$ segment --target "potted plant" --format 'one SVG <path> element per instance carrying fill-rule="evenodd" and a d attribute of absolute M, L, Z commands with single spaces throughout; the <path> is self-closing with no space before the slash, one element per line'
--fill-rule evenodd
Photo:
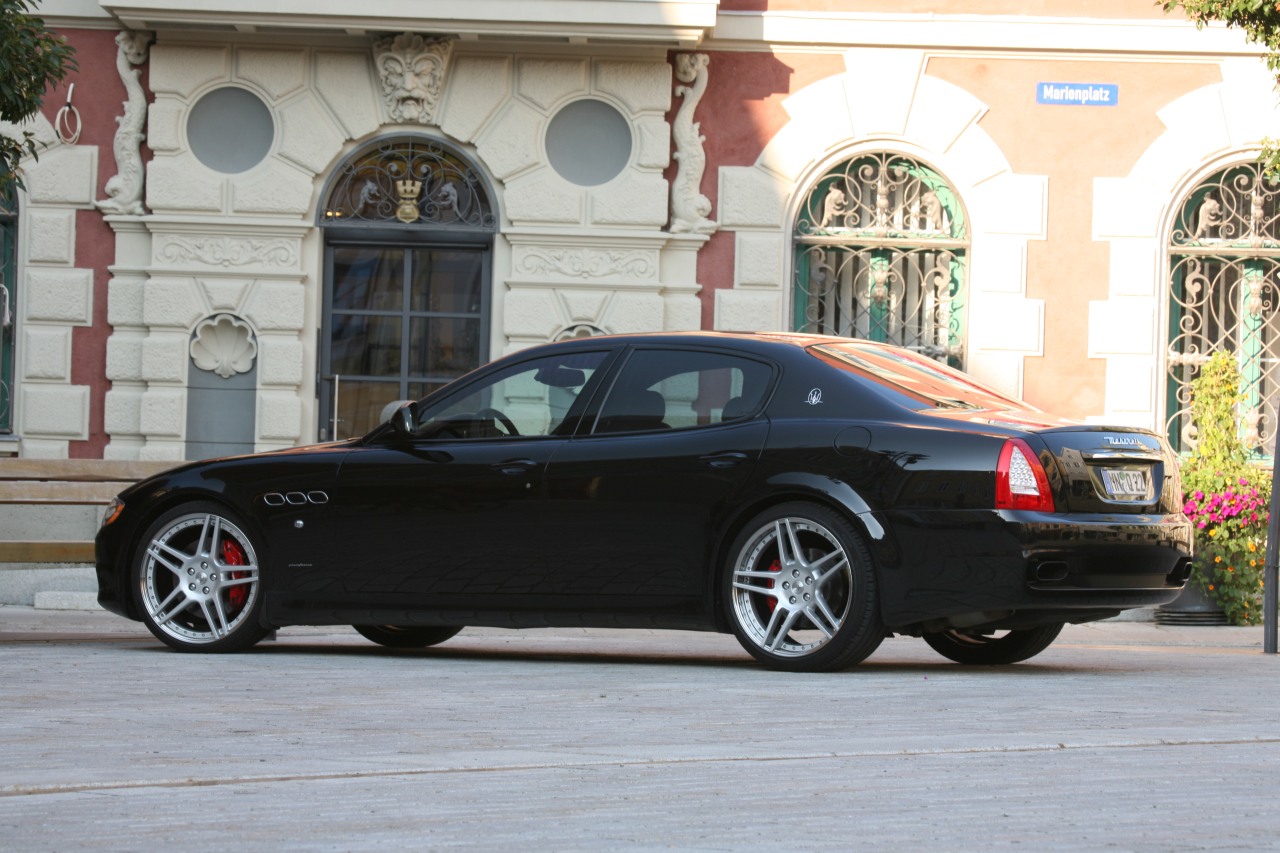
<path fill-rule="evenodd" d="M 1184 510 L 1195 526 L 1195 560 L 1187 593 L 1200 592 L 1223 613 L 1226 622 L 1237 625 L 1255 624 L 1262 619 L 1262 581 L 1271 486 L 1270 472 L 1253 464 L 1254 453 L 1241 437 L 1237 412 L 1242 399 L 1239 368 L 1230 353 L 1218 352 L 1209 359 L 1192 385 L 1192 419 L 1196 429 L 1196 447 L 1182 465 L 1181 474 L 1184 491 Z M 1167 607 L 1177 613 L 1182 598 Z"/>

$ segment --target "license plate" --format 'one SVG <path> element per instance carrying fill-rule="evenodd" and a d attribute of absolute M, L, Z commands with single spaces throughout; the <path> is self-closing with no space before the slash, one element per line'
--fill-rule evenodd
<path fill-rule="evenodd" d="M 1149 486 L 1148 473 L 1144 470 L 1122 469 L 1111 469 L 1103 468 L 1100 473 L 1108 497 L 1119 499 L 1125 499 L 1146 498 L 1149 492 Z"/>

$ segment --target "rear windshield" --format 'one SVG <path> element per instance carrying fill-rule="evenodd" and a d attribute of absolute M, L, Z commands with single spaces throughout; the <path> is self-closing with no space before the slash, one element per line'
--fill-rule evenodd
<path fill-rule="evenodd" d="M 982 384 L 965 374 L 908 350 L 855 340 L 846 342 L 814 345 L 808 351 L 834 367 L 875 383 L 881 392 L 902 406 L 918 410 L 941 409 L 1005 410 L 1010 408 L 1029 409 L 1033 408 Z"/>

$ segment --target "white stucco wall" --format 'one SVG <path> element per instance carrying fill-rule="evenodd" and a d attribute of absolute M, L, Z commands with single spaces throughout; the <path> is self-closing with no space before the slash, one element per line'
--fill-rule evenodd
<path fill-rule="evenodd" d="M 1021 394 L 1023 358 L 1043 351 L 1043 301 L 1026 297 L 1026 242 L 1045 238 L 1046 177 L 1014 173 L 1001 150 L 977 124 L 987 107 L 974 96 L 952 84 L 923 74 L 925 52 L 912 50 L 851 49 L 845 53 L 846 72 L 820 80 L 792 94 L 784 103 L 790 121 L 772 138 L 753 166 L 720 168 L 719 217 L 722 227 L 736 234 L 735 286 L 716 293 L 715 328 L 728 330 L 788 328 L 792 295 L 791 240 L 796 208 L 814 182 L 830 165 L 872 150 L 896 150 L 928 161 L 950 181 L 968 211 L 971 243 L 966 315 L 966 368 L 983 380 L 1011 394 Z"/>
<path fill-rule="evenodd" d="M 114 331 L 108 345 L 108 457 L 179 460 L 184 450 L 187 343 L 196 324 L 217 313 L 228 312 L 248 322 L 258 343 L 257 448 L 266 449 L 315 440 L 316 339 L 322 313 L 323 238 L 314 224 L 324 182 L 350 152 L 375 139 L 408 132 L 437 136 L 472 160 L 488 179 L 501 218 L 494 247 L 490 353 L 497 356 L 583 325 L 616 332 L 699 327 L 695 253 L 706 237 L 666 234 L 670 130 L 664 116 L 671 103 L 671 70 L 662 51 L 602 56 L 488 52 L 456 44 L 433 125 L 398 125 L 389 118 L 367 39 L 330 40 L 321 46 L 185 40 L 161 32 L 150 53 L 150 86 L 156 97 L 149 113 L 147 142 L 154 154 L 146 172 L 146 217 L 114 217 L 120 257 L 109 294 Z M 598 187 L 576 186 L 554 172 L 542 142 L 547 124 L 563 105 L 587 97 L 603 100 L 620 111 L 634 132 L 631 156 L 621 175 Z M 239 86 L 259 96 L 273 115 L 276 135 L 266 159 L 236 176 L 217 173 L 197 160 L 186 137 L 187 115 L 202 96 L 223 86 Z"/>
<path fill-rule="evenodd" d="M 76 210 L 92 209 L 97 182 L 98 150 L 90 145 L 62 145 L 49 122 L 40 114 L 20 128 L 6 124 L 0 131 L 16 135 L 30 129 L 41 147 L 38 159 L 25 158 L 22 164 L 26 192 L 19 193 L 19 236 L 15 263 L 18 304 L 11 331 L 15 339 L 14 411 L 13 430 L 22 440 L 12 449 L 27 457 L 67 458 L 71 441 L 88 439 L 91 400 L 90 387 L 72 383 L 72 330 L 93 324 L 93 269 L 76 266 Z"/>

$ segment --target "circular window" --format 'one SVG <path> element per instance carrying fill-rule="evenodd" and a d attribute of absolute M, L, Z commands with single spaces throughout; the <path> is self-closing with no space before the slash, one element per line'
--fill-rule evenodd
<path fill-rule="evenodd" d="M 633 141 L 631 127 L 627 120 L 616 108 L 600 100 L 586 99 L 568 104 L 552 118 L 546 132 L 546 150 L 551 165 L 560 176 L 572 183 L 583 186 L 594 186 L 608 182 L 622 172 L 630 159 Z"/>
<path fill-rule="evenodd" d="M 199 161 L 214 171 L 232 174 L 246 171 L 261 162 L 267 155 L 273 142 L 275 127 L 271 112 L 264 102 L 250 91 L 236 87 L 224 87 L 210 92 L 200 98 L 190 111 L 187 122 L 187 137 L 192 150 Z"/>

